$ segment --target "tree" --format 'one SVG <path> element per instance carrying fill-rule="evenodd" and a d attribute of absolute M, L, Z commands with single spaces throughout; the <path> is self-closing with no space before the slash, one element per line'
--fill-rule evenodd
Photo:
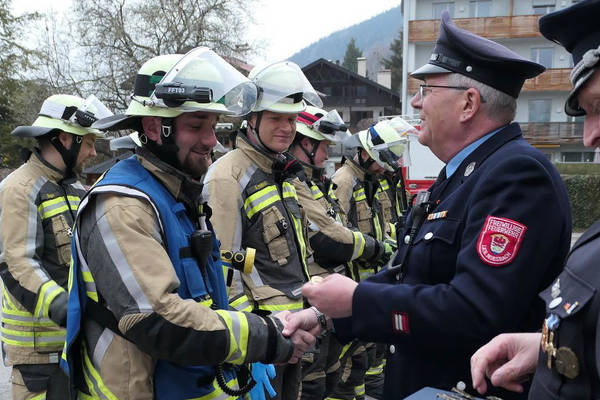
<path fill-rule="evenodd" d="M 357 71 L 357 58 L 363 55 L 361 50 L 356 46 L 354 38 L 351 38 L 347 46 L 342 65 L 346 68 L 356 73 Z"/>
<path fill-rule="evenodd" d="M 400 92 L 400 87 L 402 83 L 403 59 L 403 35 L 402 31 L 400 31 L 397 39 L 394 39 L 390 45 L 391 55 L 389 58 L 384 58 L 382 62 L 385 68 L 391 70 L 391 89 L 396 92 Z"/>
<path fill-rule="evenodd" d="M 22 163 L 20 149 L 28 142 L 11 136 L 10 132 L 25 119 L 30 123 L 39 110 L 38 98 L 39 94 L 39 85 L 35 82 L 28 80 L 26 73 L 32 66 L 32 56 L 34 52 L 22 45 L 20 41 L 23 37 L 23 30 L 27 23 L 38 18 L 38 14 L 25 14 L 16 18 L 10 13 L 11 0 L 0 0 L 0 71 L 3 71 L 0 75 L 0 167 L 14 168 Z M 32 113 L 27 112 L 32 108 L 31 104 L 37 104 L 38 108 Z"/>
<path fill-rule="evenodd" d="M 84 97 L 92 92 L 114 110 L 123 110 L 128 105 L 137 71 L 145 61 L 157 55 L 175 53 L 184 53 L 197 46 L 207 46 L 223 56 L 244 56 L 250 49 L 244 40 L 245 28 L 250 18 L 249 7 L 253 0 L 80 0 L 74 3 L 65 23 L 55 24 L 56 18 L 47 17 L 43 38 L 42 77 L 46 78 L 53 87 Z"/>

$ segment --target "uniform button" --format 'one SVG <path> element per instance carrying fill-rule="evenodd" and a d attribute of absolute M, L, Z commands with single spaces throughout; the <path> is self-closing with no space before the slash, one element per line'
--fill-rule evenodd
<path fill-rule="evenodd" d="M 431 232 L 429 232 L 425 234 L 424 238 L 425 240 L 429 240 L 433 237 L 433 233 Z"/>
<path fill-rule="evenodd" d="M 390 345 L 389 350 L 391 354 L 394 354 L 395 352 L 395 347 L 394 345 Z"/>
<path fill-rule="evenodd" d="M 407 244 L 409 243 L 410 239 L 410 235 L 406 235 L 404 238 L 404 243 Z"/>

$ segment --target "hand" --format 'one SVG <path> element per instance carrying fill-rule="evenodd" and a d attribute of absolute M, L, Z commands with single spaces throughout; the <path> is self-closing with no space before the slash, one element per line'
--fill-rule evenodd
<path fill-rule="evenodd" d="M 522 382 L 526 380 L 529 375 L 534 372 L 537 364 L 541 337 L 541 333 L 515 333 L 511 334 L 502 334 L 497 336 L 477 351 L 471 358 L 471 370 L 473 386 L 481 395 L 487 391 L 485 376 L 489 378 L 492 384 L 519 393 L 523 392 Z"/>
<path fill-rule="evenodd" d="M 346 277 L 339 274 L 332 274 L 319 283 L 306 283 L 302 288 L 302 294 L 306 297 L 310 304 L 314 306 L 320 311 L 333 318 L 342 318 L 352 316 L 352 299 L 356 288 L 358 284 L 354 281 Z"/>
<path fill-rule="evenodd" d="M 294 345 L 294 350 L 292 356 L 287 363 L 294 364 L 301 360 L 303 355 L 313 347 L 316 341 L 315 335 L 302 329 L 294 329 L 288 328 L 289 320 L 293 318 L 293 313 L 286 310 L 275 315 L 275 317 L 282 321 L 284 328 L 282 332 L 288 332 L 283 336 L 289 337 Z"/>
<path fill-rule="evenodd" d="M 274 398 L 277 394 L 277 393 L 272 386 L 270 380 L 276 377 L 276 372 L 273 364 L 265 364 L 258 362 L 252 364 L 251 374 L 256 383 L 250 392 L 250 400 L 266 400 L 265 389 L 269 394 L 270 398 Z"/>
<path fill-rule="evenodd" d="M 291 336 L 296 330 L 300 329 L 306 331 L 310 333 L 314 336 L 320 335 L 321 331 L 321 327 L 317 318 L 316 314 L 313 310 L 309 308 L 298 312 L 293 313 L 289 313 L 286 318 L 286 326 L 282 332 L 283 335 L 287 337 Z"/>

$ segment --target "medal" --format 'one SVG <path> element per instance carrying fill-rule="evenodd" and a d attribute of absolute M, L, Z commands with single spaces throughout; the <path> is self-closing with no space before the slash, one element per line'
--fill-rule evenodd
<path fill-rule="evenodd" d="M 559 348 L 555 351 L 556 357 L 556 370 L 561 374 L 565 376 L 570 379 L 573 379 L 577 377 L 579 373 L 579 364 L 578 359 L 575 353 L 569 348 L 564 346 Z"/>

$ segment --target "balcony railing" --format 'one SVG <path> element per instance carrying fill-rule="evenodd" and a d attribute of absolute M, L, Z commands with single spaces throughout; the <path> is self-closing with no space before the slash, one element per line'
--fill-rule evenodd
<path fill-rule="evenodd" d="M 488 38 L 520 38 L 541 36 L 538 29 L 538 21 L 541 15 L 519 15 L 517 16 L 502 16 L 479 18 L 459 18 L 453 20 L 456 25 L 461 28 L 466 29 L 480 36 Z M 440 19 L 434 20 L 415 20 L 409 21 L 409 42 L 434 42 L 437 38 L 439 34 Z"/>
<path fill-rule="evenodd" d="M 583 123 L 573 122 L 538 122 L 534 123 L 520 123 L 525 139 L 532 144 L 558 144 L 581 143 L 583 136 Z"/>
<path fill-rule="evenodd" d="M 549 69 L 540 75 L 538 77 L 526 80 L 523 87 L 522 91 L 570 91 L 572 87 L 569 76 L 572 69 L 568 68 L 558 69 Z M 422 83 L 421 81 L 409 76 L 408 79 L 408 92 L 409 96 L 418 92 L 419 85 Z"/>

